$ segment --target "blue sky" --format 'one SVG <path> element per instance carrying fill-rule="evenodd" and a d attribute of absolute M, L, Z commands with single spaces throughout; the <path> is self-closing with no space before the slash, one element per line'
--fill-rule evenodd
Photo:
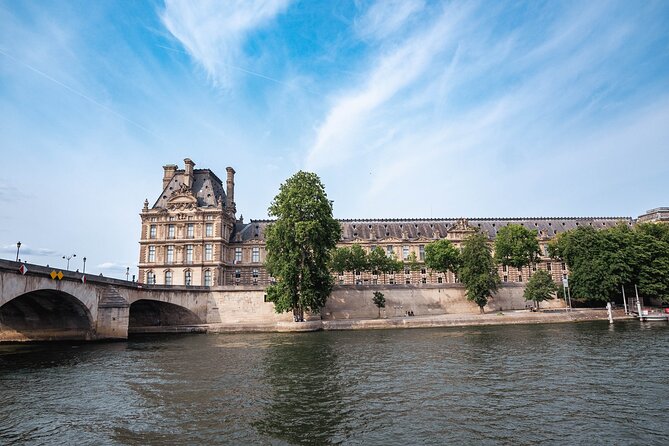
<path fill-rule="evenodd" d="M 226 165 L 236 168 L 236 199 L 239 213 L 248 218 L 263 218 L 280 183 L 301 168 L 319 173 L 339 218 L 535 216 L 637 216 L 649 208 L 669 205 L 669 3 L 665 1 L 492 2 L 239 0 L 235 1 L 0 1 L 0 147 L 3 162 L 0 177 L 0 256 L 14 259 L 16 240 L 23 242 L 22 259 L 64 267 L 63 254 L 88 257 L 87 271 L 120 277 L 128 266 L 136 272 L 140 211 L 145 198 L 152 202 L 160 193 L 162 165 L 192 158 L 198 168 L 210 168 L 223 177 Z"/>

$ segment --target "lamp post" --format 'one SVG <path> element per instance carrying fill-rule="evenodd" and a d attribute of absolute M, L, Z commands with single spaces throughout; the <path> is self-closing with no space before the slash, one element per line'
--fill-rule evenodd
<path fill-rule="evenodd" d="M 76 257 L 76 254 L 71 254 L 73 255 L 66 256 L 62 256 L 62 258 L 67 260 L 67 265 L 66 270 L 69 270 L 69 263 L 71 258 Z"/>
<path fill-rule="evenodd" d="M 85 274 L 86 266 L 86 260 L 87 260 L 85 256 L 83 259 L 83 274 Z"/>
<path fill-rule="evenodd" d="M 130 280 L 129 279 L 129 267 L 127 267 L 126 270 L 126 281 Z"/>
<path fill-rule="evenodd" d="M 17 247 L 17 251 L 16 260 L 18 263 L 19 257 L 19 250 L 20 252 L 21 243 L 19 240 L 16 245 Z"/>

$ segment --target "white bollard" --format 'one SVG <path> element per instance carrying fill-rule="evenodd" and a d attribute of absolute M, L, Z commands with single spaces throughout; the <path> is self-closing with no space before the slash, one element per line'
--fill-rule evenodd
<path fill-rule="evenodd" d="M 610 302 L 607 302 L 607 306 L 606 306 L 608 314 L 608 316 L 610 324 L 613 324 L 612 311 L 612 306 Z"/>

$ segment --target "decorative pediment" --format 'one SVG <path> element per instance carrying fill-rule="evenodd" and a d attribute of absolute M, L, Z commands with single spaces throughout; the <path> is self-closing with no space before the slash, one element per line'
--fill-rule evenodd
<path fill-rule="evenodd" d="M 470 226 L 467 219 L 462 218 L 457 220 L 455 224 L 448 230 L 447 237 L 450 239 L 463 240 L 468 236 L 476 230 Z"/>
<path fill-rule="evenodd" d="M 187 185 L 182 183 L 178 189 L 173 191 L 170 196 L 167 203 L 168 207 L 172 210 L 182 210 L 193 209 L 197 207 L 197 199 L 193 193 Z"/>

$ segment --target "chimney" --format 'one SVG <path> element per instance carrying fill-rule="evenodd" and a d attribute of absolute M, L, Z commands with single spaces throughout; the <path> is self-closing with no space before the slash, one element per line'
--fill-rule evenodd
<path fill-rule="evenodd" d="M 164 171 L 163 184 L 163 190 L 165 189 L 171 180 L 174 176 L 177 169 L 177 166 L 173 164 L 169 164 L 164 166 L 163 167 Z"/>
<path fill-rule="evenodd" d="M 188 188 L 190 190 L 193 184 L 193 169 L 195 165 L 195 164 L 191 159 L 187 158 L 185 160 L 184 158 L 185 169 L 184 178 L 184 182 Z"/>
<path fill-rule="evenodd" d="M 226 170 L 227 171 L 226 192 L 227 199 L 226 200 L 226 207 L 229 209 L 234 209 L 234 178 L 235 170 L 231 167 L 227 167 Z"/>

